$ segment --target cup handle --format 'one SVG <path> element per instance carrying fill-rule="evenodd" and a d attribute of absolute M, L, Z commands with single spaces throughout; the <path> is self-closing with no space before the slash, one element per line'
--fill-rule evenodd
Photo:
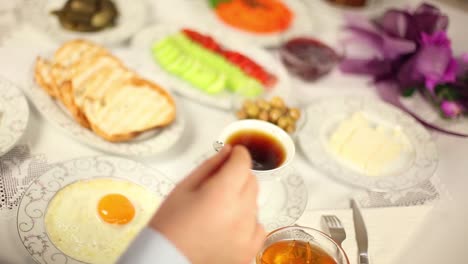
<path fill-rule="evenodd" d="M 220 141 L 216 141 L 213 143 L 213 147 L 216 152 L 218 152 L 224 147 L 224 143 Z"/>

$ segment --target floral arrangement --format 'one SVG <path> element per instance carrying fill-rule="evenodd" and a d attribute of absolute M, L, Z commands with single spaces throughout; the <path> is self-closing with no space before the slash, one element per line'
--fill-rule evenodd
<path fill-rule="evenodd" d="M 449 23 L 449 18 L 437 8 L 429 4 L 424 3 L 414 10 L 391 9 L 386 11 L 382 16 L 369 20 L 355 15 L 347 17 L 346 29 L 353 34 L 349 41 L 365 44 L 377 55 L 369 59 L 346 58 L 339 67 L 343 72 L 368 75 L 372 76 L 376 82 L 391 81 L 398 84 L 400 95 L 410 97 L 417 91 L 435 104 L 445 118 L 454 118 L 468 114 L 468 53 L 457 58 L 452 53 L 451 42 L 447 34 L 447 30 Z"/>

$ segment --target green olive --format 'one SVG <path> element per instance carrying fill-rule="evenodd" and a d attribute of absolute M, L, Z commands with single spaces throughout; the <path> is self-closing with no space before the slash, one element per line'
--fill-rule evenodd
<path fill-rule="evenodd" d="M 73 0 L 69 2 L 70 4 L 69 6 L 72 11 L 82 13 L 88 14 L 91 14 L 95 12 L 96 10 L 96 1 L 87 1 Z"/>
<path fill-rule="evenodd" d="M 260 99 L 257 101 L 257 105 L 258 105 L 260 109 L 268 111 L 270 108 L 271 110 L 271 106 L 266 100 L 262 99 Z"/>
<path fill-rule="evenodd" d="M 265 121 L 269 121 L 269 115 L 268 111 L 262 110 L 264 111 L 261 111 L 258 117 L 261 120 Z"/>
<path fill-rule="evenodd" d="M 278 119 L 282 116 L 282 114 L 281 110 L 274 108 L 276 109 L 271 109 L 269 112 L 269 121 L 275 123 L 279 120 Z"/>
<path fill-rule="evenodd" d="M 283 129 L 286 129 L 290 124 L 288 117 L 284 116 L 282 116 L 278 119 L 277 124 L 277 125 Z"/>
<path fill-rule="evenodd" d="M 245 109 L 247 114 L 249 118 L 257 118 L 260 112 L 260 110 L 258 106 L 254 104 L 253 104 L 249 106 Z"/>
<path fill-rule="evenodd" d="M 295 132 L 296 128 L 296 125 L 294 124 L 290 124 L 290 125 L 285 128 L 287 129 L 285 129 L 287 133 L 291 133 Z"/>
<path fill-rule="evenodd" d="M 91 20 L 91 25 L 95 27 L 104 27 L 109 24 L 111 23 L 112 17 L 112 13 L 109 11 L 104 10 L 104 11 L 99 12 L 94 14 Z"/>
<path fill-rule="evenodd" d="M 290 109 L 289 110 L 289 115 L 292 119 L 297 120 L 299 119 L 301 115 L 301 111 L 297 108 L 292 108 Z"/>
<path fill-rule="evenodd" d="M 277 108 L 283 108 L 285 107 L 285 103 L 283 99 L 282 98 L 278 96 L 274 96 L 271 100 L 270 103 L 272 107 Z"/>

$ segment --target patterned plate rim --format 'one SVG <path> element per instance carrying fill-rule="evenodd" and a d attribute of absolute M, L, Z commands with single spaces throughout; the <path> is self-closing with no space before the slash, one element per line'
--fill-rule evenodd
<path fill-rule="evenodd" d="M 294 224 L 302 216 L 306 209 L 308 202 L 308 191 L 303 178 L 295 168 L 291 167 L 286 175 L 281 178 L 281 182 L 285 188 L 286 204 L 280 211 L 277 215 L 267 218 L 262 221 L 264 226 L 267 231 L 271 231 L 281 227 L 288 226 Z"/>
<path fill-rule="evenodd" d="M 47 234 L 43 218 L 46 212 L 48 206 L 48 202 L 53 199 L 56 193 L 68 185 L 81 180 L 89 180 L 99 178 L 108 178 L 129 181 L 144 187 L 156 194 L 161 198 L 165 198 L 175 184 L 157 169 L 145 165 L 136 161 L 119 157 L 105 156 L 93 156 L 69 160 L 64 162 L 57 163 L 46 172 L 37 178 L 29 185 L 20 201 L 17 214 L 17 223 L 16 223 L 18 235 L 23 245 L 37 263 L 84 263 L 67 256 L 57 248 L 49 238 Z M 135 176 L 136 172 L 141 175 L 136 180 Z"/>
<path fill-rule="evenodd" d="M 313 103 L 306 109 L 308 118 L 308 122 L 299 134 L 298 139 L 299 144 L 304 154 L 311 164 L 326 174 L 340 181 L 356 187 L 364 188 L 372 191 L 383 192 L 403 190 L 408 189 L 422 183 L 432 177 L 436 170 L 438 165 L 438 156 L 435 143 L 427 130 L 412 117 L 394 106 L 388 104 L 372 98 L 353 96 L 344 96 L 327 99 L 320 99 Z M 320 137 L 320 132 L 323 124 L 310 124 L 314 118 L 316 109 L 330 107 L 336 104 L 341 105 L 350 105 L 355 104 L 358 109 L 365 107 L 386 112 L 386 119 L 398 119 L 398 124 L 405 130 L 406 134 L 414 148 L 415 153 L 413 162 L 405 172 L 398 175 L 388 175 L 380 177 L 370 177 L 359 173 L 345 167 L 333 157 L 328 152 L 324 147 Z M 331 116 L 323 112 L 319 115 L 326 116 Z"/>

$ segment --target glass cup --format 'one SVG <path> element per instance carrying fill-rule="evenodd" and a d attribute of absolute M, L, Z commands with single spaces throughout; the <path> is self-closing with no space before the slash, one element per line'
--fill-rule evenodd
<path fill-rule="evenodd" d="M 284 130 L 277 126 L 268 122 L 259 120 L 248 119 L 246 120 L 241 120 L 233 122 L 223 129 L 220 135 L 213 145 L 214 149 L 218 151 L 224 146 L 230 137 L 240 131 L 248 130 L 252 132 L 252 130 L 261 132 L 270 136 L 282 145 L 285 152 L 285 161 L 276 168 L 269 170 L 251 170 L 257 178 L 259 183 L 259 192 L 257 204 L 262 207 L 267 201 L 273 189 L 274 185 L 278 184 L 281 179 L 281 177 L 288 173 L 289 166 L 295 155 L 295 146 L 291 137 Z"/>
<path fill-rule="evenodd" d="M 282 241 L 296 241 L 307 242 L 311 245 L 317 247 L 327 253 L 331 257 L 332 257 L 337 264 L 349 264 L 348 258 L 345 252 L 342 247 L 337 244 L 326 234 L 318 230 L 311 228 L 299 226 L 291 226 L 287 227 L 280 228 L 269 233 L 260 252 L 257 254 L 256 263 L 259 264 L 270 264 L 268 263 L 262 262 L 262 257 L 264 253 L 269 247 L 275 243 Z M 309 264 L 320 264 L 312 262 Z"/>

